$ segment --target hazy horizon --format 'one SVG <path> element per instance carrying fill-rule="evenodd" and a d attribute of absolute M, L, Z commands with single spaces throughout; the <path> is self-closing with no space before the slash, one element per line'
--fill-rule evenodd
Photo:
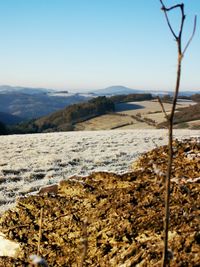
<path fill-rule="evenodd" d="M 177 47 L 167 26 L 159 0 L 125 0 L 95 0 L 56 0 L 20 0 L 16 1 L 8 0 L 0 2 L 1 15 L 0 20 L 0 32 L 1 36 L 0 49 L 0 84 L 14 86 L 51 88 L 59 90 L 80 91 L 86 91 L 104 88 L 115 85 L 120 85 L 130 88 L 144 90 L 172 91 L 175 85 L 176 71 Z M 181 91 L 190 90 L 200 90 L 200 78 L 199 74 L 200 62 L 199 43 L 200 45 L 199 22 L 197 22 L 197 29 L 195 37 L 184 58 L 182 72 Z M 193 21 L 196 14 L 200 19 L 200 1 L 192 0 L 184 0 L 186 17 L 183 38 L 184 45 L 190 36 L 193 29 Z M 175 28 L 179 21 L 179 16 L 172 16 L 172 22 Z M 166 5 L 170 6 L 175 1 L 165 0 Z"/>
<path fill-rule="evenodd" d="M 32 88 L 37 89 L 46 89 L 58 91 L 67 91 L 71 93 L 75 93 L 80 92 L 85 93 L 108 88 L 113 87 L 123 87 L 135 90 L 147 91 L 151 92 L 152 91 L 161 91 L 165 92 L 170 91 L 168 92 L 174 91 L 174 89 L 164 90 L 161 89 L 163 88 L 154 88 L 156 89 L 143 88 L 145 89 L 130 87 L 122 85 L 109 85 L 103 88 L 96 87 L 92 88 L 79 88 L 81 89 L 59 88 L 48 87 L 38 86 L 34 87 L 34 86 L 14 85 L 4 84 L 0 84 L 0 87 L 5 86 L 18 87 L 30 89 Z M 181 90 L 182 92 L 187 91 L 200 91 L 200 87 L 197 89 L 192 89 L 188 88 Z"/>

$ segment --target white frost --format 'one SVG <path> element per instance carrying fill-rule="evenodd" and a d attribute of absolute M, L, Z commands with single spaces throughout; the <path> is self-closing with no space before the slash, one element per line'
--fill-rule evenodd
<path fill-rule="evenodd" d="M 6 209 L 11 207 L 17 196 L 21 196 L 31 192 L 37 191 L 41 186 L 57 183 L 62 179 L 66 179 L 74 175 L 86 175 L 95 171 L 106 171 L 120 173 L 128 172 L 132 163 L 140 154 L 167 143 L 167 130 L 145 129 L 138 130 L 123 130 L 101 131 L 95 131 L 65 132 L 41 134 L 1 136 L 0 141 L 1 152 L 0 163 L 0 213 Z M 174 130 L 175 137 L 180 138 L 188 138 L 192 136 L 200 136 L 200 130 Z"/>

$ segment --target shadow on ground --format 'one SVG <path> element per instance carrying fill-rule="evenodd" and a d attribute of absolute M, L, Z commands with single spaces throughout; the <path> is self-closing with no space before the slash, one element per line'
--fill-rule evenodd
<path fill-rule="evenodd" d="M 134 110 L 139 109 L 143 109 L 144 107 L 144 106 L 131 103 L 119 103 L 121 104 L 116 104 L 115 106 L 115 110 L 116 112 L 123 111 Z"/>

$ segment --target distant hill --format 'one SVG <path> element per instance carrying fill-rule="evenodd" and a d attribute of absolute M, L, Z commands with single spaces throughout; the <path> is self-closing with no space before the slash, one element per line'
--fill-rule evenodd
<path fill-rule="evenodd" d="M 5 124 L 4 123 L 0 121 L 0 135 L 7 135 L 8 133 L 8 131 Z"/>
<path fill-rule="evenodd" d="M 56 91 L 52 89 L 32 88 L 17 87 L 5 86 L 0 86 L 0 112 L 6 113 L 29 120 L 29 119 L 38 118 L 49 114 L 72 104 L 86 101 L 92 98 L 92 96 L 88 96 L 79 94 L 69 94 L 65 91 L 63 94 L 59 93 L 56 94 Z"/>
<path fill-rule="evenodd" d="M 172 91 L 149 90 L 145 90 L 133 89 L 123 86 L 119 85 L 115 86 L 111 86 L 103 89 L 94 90 L 89 92 L 91 93 L 98 96 L 104 96 L 102 95 L 109 96 L 119 95 L 138 94 L 148 94 L 164 96 L 162 95 L 169 95 L 171 96 L 175 93 Z M 181 91 L 179 92 L 179 96 L 190 96 L 194 94 L 198 94 L 200 91 L 191 91 L 187 90 L 189 91 Z"/>
<path fill-rule="evenodd" d="M 178 113 L 177 111 L 175 114 L 174 123 L 176 124 L 182 122 L 186 122 L 196 120 L 200 120 L 200 102 L 195 105 L 192 105 L 188 107 L 180 109 Z"/>
<path fill-rule="evenodd" d="M 178 108 L 178 112 L 175 113 L 174 122 L 174 127 L 177 128 L 188 128 L 189 124 L 190 123 L 196 121 L 196 125 L 194 129 L 200 129 L 200 102 L 198 102 L 198 103 L 194 105 L 189 105 L 191 106 L 179 109 Z M 158 128 L 165 128 L 167 127 L 167 123 L 165 122 L 163 122 L 158 125 Z"/>
<path fill-rule="evenodd" d="M 41 88 L 33 88 L 27 87 L 13 86 L 5 85 L 1 85 L 0 88 L 0 93 L 16 92 L 20 93 L 29 94 L 27 95 L 41 94 L 54 92 L 56 90 L 51 89 Z"/>
<path fill-rule="evenodd" d="M 133 89 L 123 86 L 113 86 L 103 89 L 90 91 L 89 93 L 71 93 L 67 90 L 61 91 L 45 88 L 29 88 L 16 86 L 2 85 L 0 88 L 0 112 L 12 115 L 15 117 L 2 116 L 5 118 L 3 121 L 10 124 L 13 124 L 20 121 L 22 117 L 25 120 L 36 119 L 48 115 L 66 107 L 78 103 L 87 102 L 88 100 L 93 98 L 96 96 L 102 96 L 113 97 L 113 101 L 116 102 L 120 100 L 122 102 L 126 99 L 125 95 L 132 95 L 133 97 L 128 97 L 129 100 L 136 101 L 134 94 L 139 94 L 142 96 L 145 92 L 145 94 L 149 94 L 152 92 L 147 90 L 146 91 L 142 90 Z M 164 92 L 154 91 L 153 94 L 161 94 L 159 95 L 167 94 L 171 95 L 173 92 Z M 186 98 L 193 93 L 195 93 L 191 91 L 186 92 L 181 92 L 180 95 L 186 95 Z"/>
<path fill-rule="evenodd" d="M 127 87 L 123 86 L 110 86 L 112 87 L 108 87 L 104 89 L 100 89 L 92 91 L 92 93 L 96 95 L 101 96 L 106 95 L 104 96 L 115 95 L 126 95 L 130 94 L 141 93 L 141 90 L 131 89 Z"/>
<path fill-rule="evenodd" d="M 23 121 L 24 119 L 17 116 L 14 116 L 14 115 L 2 112 L 0 112 L 0 122 L 1 122 L 8 125 L 12 125 L 17 124 Z"/>
<path fill-rule="evenodd" d="M 196 129 L 200 129 L 200 94 L 194 94 L 192 95 L 183 97 L 183 101 L 188 100 L 188 102 L 189 104 L 191 100 L 197 104 L 191 105 L 188 107 L 181 108 L 177 108 L 177 112 L 175 113 L 174 120 L 174 124 L 176 128 L 187 128 L 190 122 L 196 121 Z M 162 128 L 167 126 L 167 122 L 163 122 L 159 124 L 158 127 Z"/>
<path fill-rule="evenodd" d="M 192 95 L 189 99 L 193 100 L 192 101 L 200 103 L 200 93 Z"/>
<path fill-rule="evenodd" d="M 141 94 L 136 94 L 120 95 L 114 95 L 109 97 L 115 104 L 119 103 L 132 102 L 137 101 L 152 100 L 153 98 L 152 94 L 143 94 L 139 93 Z"/>
<path fill-rule="evenodd" d="M 194 91 L 181 91 L 179 92 L 179 96 L 187 96 L 198 95 L 200 92 L 200 90 L 196 91 L 198 90 Z"/>
<path fill-rule="evenodd" d="M 75 104 L 69 106 L 63 109 L 53 113 L 47 116 L 42 117 L 36 120 L 32 120 L 32 121 L 20 124 L 11 129 L 11 133 L 29 133 L 46 132 L 67 131 L 71 131 L 76 123 L 92 118 L 96 116 L 102 115 L 108 112 L 113 112 L 115 107 L 113 102 L 109 99 L 104 96 L 103 97 L 99 97 L 91 99 L 87 102 Z"/>

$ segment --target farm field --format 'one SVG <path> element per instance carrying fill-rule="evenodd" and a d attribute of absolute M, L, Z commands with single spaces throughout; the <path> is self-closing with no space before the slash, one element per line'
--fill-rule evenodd
<path fill-rule="evenodd" d="M 142 101 L 116 104 L 116 108 L 115 113 L 111 114 L 102 115 L 77 124 L 75 126 L 75 130 L 104 130 L 119 129 L 123 130 L 128 129 L 155 129 L 156 125 L 164 121 L 165 119 L 162 111 L 160 105 L 156 99 L 151 101 Z M 177 109 L 183 108 L 195 104 L 194 102 L 182 101 L 177 104 Z M 168 114 L 172 105 L 168 103 L 164 103 L 165 109 Z"/>

